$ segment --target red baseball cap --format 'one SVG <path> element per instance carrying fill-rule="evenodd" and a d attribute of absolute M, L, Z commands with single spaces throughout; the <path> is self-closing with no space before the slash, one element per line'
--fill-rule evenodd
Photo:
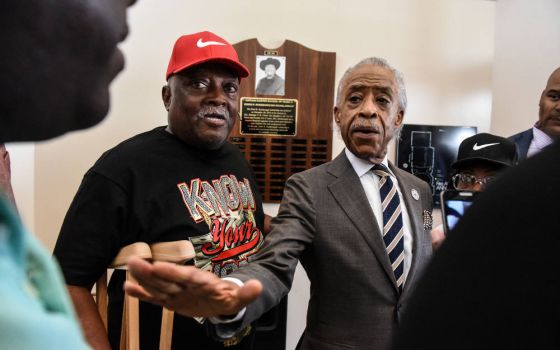
<path fill-rule="evenodd" d="M 175 43 L 166 73 L 166 81 L 172 75 L 190 67 L 203 63 L 211 61 L 216 61 L 224 64 L 230 67 L 236 71 L 241 79 L 249 76 L 249 70 L 242 64 L 239 61 L 237 53 L 232 45 L 222 38 L 208 31 L 180 36 Z"/>

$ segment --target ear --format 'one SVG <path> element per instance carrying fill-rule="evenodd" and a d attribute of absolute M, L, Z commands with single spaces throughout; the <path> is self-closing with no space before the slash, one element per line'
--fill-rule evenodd
<path fill-rule="evenodd" d="M 340 111 L 337 106 L 334 106 L 333 112 L 336 125 L 337 124 L 340 128 Z"/>
<path fill-rule="evenodd" d="M 169 86 L 170 85 L 164 85 L 162 88 L 162 99 L 166 110 L 169 111 L 171 103 L 171 96 L 172 98 L 171 90 Z"/>
<path fill-rule="evenodd" d="M 395 121 L 395 127 L 400 127 L 402 125 L 404 118 L 404 112 L 403 110 L 399 108 Z"/>

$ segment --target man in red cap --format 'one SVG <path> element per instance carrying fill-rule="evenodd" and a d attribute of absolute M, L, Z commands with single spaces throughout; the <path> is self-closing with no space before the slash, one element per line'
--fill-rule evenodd
<path fill-rule="evenodd" d="M 249 75 L 247 68 L 239 62 L 237 53 L 226 40 L 207 31 L 179 37 L 175 44 L 166 74 L 167 83 L 162 89 L 162 99 L 167 112 L 168 124 L 132 137 L 106 152 L 86 174 L 65 218 L 54 252 L 60 262 L 68 287 L 89 341 L 97 349 L 118 348 L 122 308 L 124 275 L 121 270 L 114 273 L 109 286 L 109 323 L 107 336 L 90 292 L 91 288 L 123 247 L 134 242 L 154 243 L 189 239 L 197 252 L 193 263 L 222 277 L 249 261 L 262 243 L 265 219 L 258 187 L 248 164 L 235 145 L 226 142 L 238 115 L 239 81 Z M 214 341 L 208 336 L 204 325 L 193 319 L 175 315 L 172 347 L 179 349 L 221 349 L 226 345 Z M 143 302 L 140 306 L 140 345 L 142 349 L 158 349 L 161 308 Z M 251 336 L 239 336 L 229 342 L 229 349 L 248 349 L 251 345 Z"/>

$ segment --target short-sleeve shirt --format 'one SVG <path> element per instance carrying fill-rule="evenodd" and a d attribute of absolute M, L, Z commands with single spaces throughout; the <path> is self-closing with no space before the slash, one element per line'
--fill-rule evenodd
<path fill-rule="evenodd" d="M 135 242 L 153 243 L 188 239 L 193 243 L 196 253 L 193 263 L 200 268 L 207 269 L 220 276 L 225 276 L 250 260 L 264 239 L 262 231 L 264 215 L 259 191 L 250 167 L 236 146 L 226 142 L 220 149 L 210 151 L 190 147 L 160 127 L 128 139 L 105 153 L 86 174 L 65 218 L 55 249 L 55 255 L 59 259 L 67 284 L 90 288 L 104 272 L 121 248 Z M 222 346 L 206 337 L 205 327 L 192 319 L 175 315 L 173 348 L 218 349 Z M 113 345 L 118 343 L 121 312 L 123 274 L 118 272 L 113 274 L 109 287 L 109 336 Z M 141 345 L 143 349 L 157 348 L 161 309 L 144 303 L 141 307 Z"/>

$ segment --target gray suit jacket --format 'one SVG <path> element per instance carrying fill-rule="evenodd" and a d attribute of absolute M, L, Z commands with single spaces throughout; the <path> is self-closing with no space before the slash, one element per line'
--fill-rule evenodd
<path fill-rule="evenodd" d="M 301 349 L 388 349 L 390 339 L 398 324 L 401 313 L 432 252 L 429 230 L 425 230 L 423 224 L 423 210 L 431 211 L 431 194 L 429 185 L 415 177 L 390 165 L 398 180 L 404 202 L 411 219 L 413 239 L 413 254 L 411 266 L 403 292 L 399 294 L 382 237 L 360 181 L 344 152 L 331 162 L 292 176 L 287 182 L 283 198 L 278 215 L 273 221 L 272 231 L 267 237 L 261 251 L 254 261 L 231 275 L 242 280 L 257 278 L 264 284 L 263 294 L 247 308 L 247 312 L 239 329 L 254 320 L 277 303 L 290 289 L 298 259 L 302 263 L 312 284 L 307 315 L 307 326 L 301 344 Z M 411 196 L 414 188 L 420 194 L 418 201 Z"/>

